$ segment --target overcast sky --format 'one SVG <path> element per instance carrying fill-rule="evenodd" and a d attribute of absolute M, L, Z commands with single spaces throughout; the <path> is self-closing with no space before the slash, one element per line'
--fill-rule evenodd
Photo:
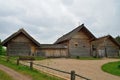
<path fill-rule="evenodd" d="M 0 0 L 0 37 L 2 41 L 15 32 L 21 28 L 23 28 L 38 41 L 41 43 L 52 43 L 54 42 L 60 37 L 64 34 L 70 31 L 83 23 L 96 37 L 99 37 L 110 34 L 111 35 L 114 37 L 115 37 L 118 35 L 120 35 L 120 0 Z"/>

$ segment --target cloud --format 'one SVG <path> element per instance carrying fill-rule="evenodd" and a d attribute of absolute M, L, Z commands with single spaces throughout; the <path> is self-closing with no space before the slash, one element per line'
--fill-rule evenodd
<path fill-rule="evenodd" d="M 24 28 L 36 39 L 41 43 L 53 43 L 58 38 L 64 34 L 70 31 L 75 28 L 79 25 L 83 23 L 84 23 L 86 27 L 98 37 L 101 36 L 108 34 L 110 34 L 114 36 L 116 36 L 120 34 L 119 29 L 120 31 L 120 23 L 119 25 L 120 17 L 120 11 L 119 9 L 120 5 L 120 1 L 118 0 L 91 0 L 93 1 L 85 0 L 0 0 L 0 28 L 1 26 L 0 33 L 0 38 L 3 40 L 8 36 L 19 29 L 23 27 Z"/>

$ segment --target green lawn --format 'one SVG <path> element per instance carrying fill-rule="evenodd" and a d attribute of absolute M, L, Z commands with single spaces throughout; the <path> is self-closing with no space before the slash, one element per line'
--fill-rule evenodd
<path fill-rule="evenodd" d="M 110 62 L 106 64 L 105 63 L 102 67 L 102 70 L 111 74 L 115 75 L 120 76 L 120 61 L 116 62 Z"/>
<path fill-rule="evenodd" d="M 37 69 L 29 70 L 31 69 L 27 66 L 21 65 L 21 64 L 18 66 L 16 65 L 15 60 L 16 59 L 18 58 L 14 57 L 16 58 L 12 57 L 9 62 L 6 62 L 6 60 L 3 55 L 2 58 L 0 55 L 0 64 L 2 64 L 11 68 L 25 75 L 27 75 L 31 77 L 32 77 L 33 80 L 64 80 L 57 77 L 46 74 L 42 72 L 35 70 Z"/>
<path fill-rule="evenodd" d="M 0 80 L 15 80 L 13 78 L 4 72 L 5 71 L 0 70 Z"/>

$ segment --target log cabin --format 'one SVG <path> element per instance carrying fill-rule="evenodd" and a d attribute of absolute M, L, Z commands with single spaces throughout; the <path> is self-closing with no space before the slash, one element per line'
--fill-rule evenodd
<path fill-rule="evenodd" d="M 119 56 L 119 52 L 120 46 L 115 40 L 111 35 L 110 37 L 110 35 L 99 38 L 97 38 L 82 24 L 68 33 L 59 38 L 54 44 L 41 44 L 37 41 L 22 28 L 23 29 L 20 29 L 16 32 L 3 41 L 2 40 L 2 45 L 7 47 L 7 55 L 10 56 L 36 56 L 53 57 L 78 57 L 76 56 L 83 57 L 88 57 L 92 56 L 97 57 L 114 57 Z"/>
<path fill-rule="evenodd" d="M 16 32 L 10 36 L 2 42 L 2 45 L 7 47 L 7 55 L 10 56 L 38 56 L 53 57 L 66 57 L 68 55 L 67 52 L 67 46 L 63 45 L 59 45 L 47 44 L 41 44 L 38 42 L 31 36 L 22 28 L 23 29 L 20 29 Z"/>
<path fill-rule="evenodd" d="M 119 50 L 120 46 L 119 43 L 116 42 L 114 38 L 110 35 L 106 35 L 108 36 L 104 36 L 96 39 L 97 40 L 92 41 L 92 47 L 93 49 L 92 50 L 93 56 L 102 57 L 115 57 L 119 56 Z"/>
<path fill-rule="evenodd" d="M 39 48 L 38 47 L 37 56 L 53 57 L 68 57 L 67 46 L 66 45 L 56 44 L 58 45 L 54 44 L 41 44 Z"/>
<path fill-rule="evenodd" d="M 58 39 L 55 43 L 56 44 L 63 44 L 68 46 L 68 53 L 70 57 L 79 56 L 83 57 L 87 57 L 91 56 L 92 52 L 91 54 L 91 42 L 97 38 L 83 25 L 85 24 L 83 24 L 79 26 L 70 32 L 64 35 Z"/>
<path fill-rule="evenodd" d="M 7 47 L 7 55 L 10 56 L 27 56 L 36 55 L 35 52 L 36 54 L 37 47 L 41 46 L 40 45 L 40 43 L 38 42 L 33 38 L 22 28 L 23 29 L 20 29 L 16 32 L 10 36 L 2 42 L 2 45 Z"/>

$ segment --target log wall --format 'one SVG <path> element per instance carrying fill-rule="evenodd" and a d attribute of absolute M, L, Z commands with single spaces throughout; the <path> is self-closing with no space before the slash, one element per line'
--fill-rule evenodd
<path fill-rule="evenodd" d="M 71 56 L 78 56 L 85 57 L 90 56 L 90 40 L 88 36 L 82 31 L 81 31 L 77 33 L 71 38 L 71 40 L 69 42 L 69 51 Z"/>

